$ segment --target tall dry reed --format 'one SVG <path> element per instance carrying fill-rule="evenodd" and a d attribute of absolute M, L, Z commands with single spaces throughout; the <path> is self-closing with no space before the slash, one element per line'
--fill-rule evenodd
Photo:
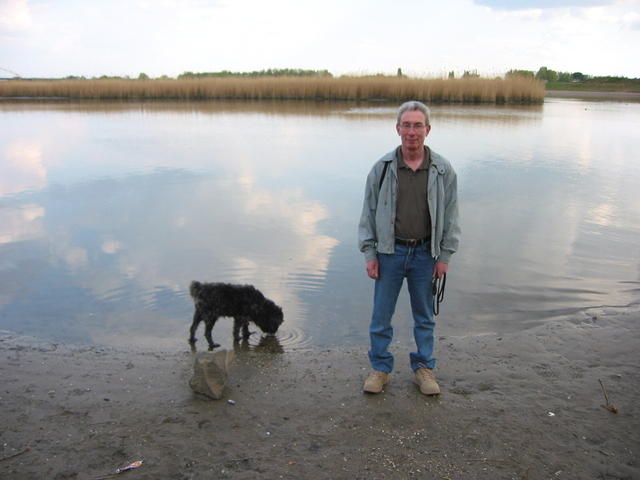
<path fill-rule="evenodd" d="M 113 100 L 167 99 L 191 100 L 212 99 L 265 100 L 348 100 L 369 101 L 373 100 L 398 101 L 417 99 L 432 103 L 542 103 L 545 88 L 542 82 L 530 78 L 518 77 L 489 79 L 483 78 L 453 79 L 426 79 L 371 76 L 367 77 L 286 77 L 175 79 L 156 79 L 152 80 L 114 79 L 14 80 L 0 81 L 0 97 L 54 98 Z"/>

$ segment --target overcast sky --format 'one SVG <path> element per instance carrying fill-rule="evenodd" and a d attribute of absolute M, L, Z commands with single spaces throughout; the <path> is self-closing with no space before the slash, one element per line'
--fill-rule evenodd
<path fill-rule="evenodd" d="M 334 74 L 395 73 L 400 67 L 406 75 L 439 76 L 451 70 L 459 74 L 466 70 L 476 70 L 483 75 L 501 75 L 511 68 L 537 70 L 541 65 L 558 71 L 579 72 L 592 75 L 620 75 L 640 78 L 640 0 L 269 0 L 0 0 L 0 69 L 0 76 L 9 76 L 6 69 L 26 77 L 99 76 L 104 75 L 137 76 L 141 71 L 153 77 L 164 75 L 175 76 L 185 71 L 203 72 L 224 70 L 245 71 L 278 68 L 326 69 Z"/>

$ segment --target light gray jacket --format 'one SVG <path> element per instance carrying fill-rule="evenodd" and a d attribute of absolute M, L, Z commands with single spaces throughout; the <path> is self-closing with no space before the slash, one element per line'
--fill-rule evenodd
<path fill-rule="evenodd" d="M 375 163 L 367 178 L 362 212 L 359 224 L 358 235 L 359 250 L 365 254 L 365 260 L 375 260 L 378 253 L 394 254 L 395 237 L 394 232 L 397 192 L 397 171 L 396 148 Z M 431 164 L 429 171 L 427 192 L 429 212 L 431 217 L 431 253 L 434 258 L 448 264 L 452 254 L 457 250 L 460 236 L 460 228 L 458 223 L 457 176 L 450 163 L 443 157 L 431 150 L 430 152 Z M 380 181 L 385 163 L 389 163 L 381 188 Z"/>

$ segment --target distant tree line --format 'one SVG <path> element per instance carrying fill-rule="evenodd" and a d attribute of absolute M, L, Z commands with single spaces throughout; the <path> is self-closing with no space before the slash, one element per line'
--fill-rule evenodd
<path fill-rule="evenodd" d="M 190 72 L 185 72 L 177 76 L 178 79 L 190 79 L 214 77 L 332 77 L 333 75 L 327 70 L 312 70 L 285 68 L 283 69 L 269 69 L 257 71 L 243 72 L 234 72 L 226 70 L 215 72 L 202 72 L 198 73 Z"/>
<path fill-rule="evenodd" d="M 465 70 L 462 75 L 461 78 L 480 78 L 480 74 L 475 70 Z M 447 77 L 450 79 L 455 79 L 455 72 L 453 71 L 449 71 Z"/>
<path fill-rule="evenodd" d="M 545 82 L 547 89 L 574 90 L 590 90 L 613 91 L 640 92 L 640 78 L 629 78 L 622 76 L 593 76 L 584 74 L 581 72 L 558 72 L 544 66 L 539 68 L 537 72 L 526 70 L 511 69 L 505 76 L 507 78 L 515 76 L 525 77 L 538 79 Z"/>
<path fill-rule="evenodd" d="M 214 77 L 220 77 L 224 78 L 229 77 L 334 77 L 328 70 L 314 70 L 287 68 L 282 69 L 269 69 L 257 71 L 243 72 L 236 72 L 225 70 L 214 72 L 192 72 L 188 71 L 178 75 L 176 79 L 194 79 Z M 90 77 L 94 79 L 106 80 L 131 79 L 129 75 L 121 76 L 113 76 L 104 75 L 97 77 Z M 87 80 L 88 78 L 84 76 L 69 75 L 63 78 L 67 80 Z M 151 78 L 148 74 L 141 72 L 136 78 L 139 80 L 150 80 Z M 161 75 L 158 79 L 166 80 L 172 78 L 166 75 Z"/>
<path fill-rule="evenodd" d="M 547 89 L 578 90 L 629 91 L 640 92 L 640 78 L 629 78 L 621 76 L 593 76 L 578 72 L 568 72 L 556 71 L 545 66 L 541 66 L 537 71 L 520 69 L 511 69 L 505 75 L 505 79 L 520 77 L 535 79 L 545 82 Z M 270 68 L 270 69 L 242 72 L 237 72 L 226 70 L 211 72 L 196 72 L 186 71 L 176 77 L 180 80 L 215 78 L 251 78 L 274 77 L 314 77 L 335 78 L 328 70 L 316 70 L 293 68 Z M 140 81 L 163 80 L 174 80 L 165 74 L 153 79 L 142 71 L 137 77 L 108 75 L 89 78 L 97 80 L 128 80 L 135 79 Z M 354 75 L 343 75 L 340 77 L 369 78 L 391 78 L 395 75 L 378 73 L 376 74 Z M 481 75 L 475 70 L 465 70 L 459 78 L 466 79 L 477 79 Z M 68 75 L 64 80 L 89 80 L 84 76 Z M 402 72 L 402 68 L 397 68 L 395 78 L 411 78 Z M 38 80 L 35 78 L 25 78 L 18 77 L 4 80 Z M 446 78 L 453 79 L 457 77 L 454 71 L 449 71 Z M 58 80 L 54 78 L 39 78 L 39 80 Z"/>
<path fill-rule="evenodd" d="M 582 82 L 589 79 L 596 78 L 600 79 L 605 78 L 627 79 L 624 77 L 594 77 L 586 75 L 580 72 L 558 72 L 548 68 L 545 66 L 541 66 L 537 72 L 526 70 L 513 69 L 508 71 L 506 75 L 507 77 L 512 76 L 520 76 L 529 77 L 549 82 Z"/>

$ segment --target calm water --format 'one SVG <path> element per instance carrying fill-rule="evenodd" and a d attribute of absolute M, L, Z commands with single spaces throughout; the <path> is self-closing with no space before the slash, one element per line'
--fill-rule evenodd
<path fill-rule="evenodd" d="M 364 259 L 357 250 L 356 227 L 360 212 L 365 177 L 373 162 L 399 142 L 394 129 L 395 106 L 293 103 L 91 104 L 17 104 L 0 102 L 0 329 L 35 335 L 48 340 L 149 348 L 184 349 L 193 307 L 187 291 L 190 280 L 252 283 L 284 308 L 285 320 L 278 338 L 284 348 L 366 344 L 373 284 L 364 273 Z M 550 99 L 541 107 L 444 106 L 434 108 L 429 146 L 450 159 L 458 172 L 463 235 L 461 246 L 452 263 L 438 328 L 440 336 L 521 330 L 586 307 L 630 304 L 640 300 L 640 104 Z M 403 291 L 395 319 L 397 343 L 412 342 L 408 296 Z M 213 337 L 229 345 L 231 321 L 220 320 Z"/>

